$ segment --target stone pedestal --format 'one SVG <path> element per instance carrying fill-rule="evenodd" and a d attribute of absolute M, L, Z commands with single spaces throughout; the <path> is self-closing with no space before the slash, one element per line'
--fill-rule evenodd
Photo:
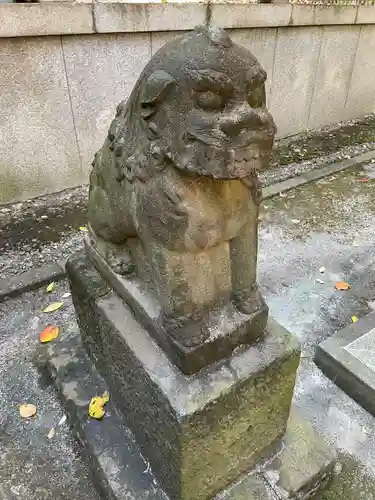
<path fill-rule="evenodd" d="M 194 500 L 210 498 L 256 464 L 285 432 L 300 354 L 299 346 L 295 339 L 277 323 L 270 321 L 262 340 L 238 351 L 223 363 L 214 365 L 192 377 L 187 377 L 179 371 L 136 319 L 129 308 L 115 293 L 111 292 L 86 256 L 68 261 L 67 270 L 84 346 L 101 375 L 106 379 L 113 400 L 136 436 L 137 441 L 162 487 L 172 500 Z"/>
<path fill-rule="evenodd" d="M 287 498 L 307 498 L 330 478 L 335 456 L 315 435 L 311 428 L 294 415 L 289 415 L 300 352 L 298 342 L 271 318 L 262 339 L 252 345 L 238 349 L 226 360 L 211 366 L 190 377 L 183 374 L 170 360 L 135 317 L 129 308 L 108 285 L 83 252 L 68 262 L 67 270 L 81 335 L 77 331 L 64 335 L 56 342 L 48 346 L 47 367 L 66 407 L 75 433 L 81 442 L 95 479 L 105 498 L 112 500 L 206 500 L 210 499 L 255 500 L 283 500 Z M 97 421 L 87 417 L 90 398 L 109 390 L 111 398 L 103 421 Z"/>

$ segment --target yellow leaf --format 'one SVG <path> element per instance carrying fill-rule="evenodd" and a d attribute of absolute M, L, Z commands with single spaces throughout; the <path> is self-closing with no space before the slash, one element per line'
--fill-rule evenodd
<path fill-rule="evenodd" d="M 47 292 L 51 292 L 56 288 L 56 284 L 55 282 L 51 282 L 47 287 L 46 290 Z"/>
<path fill-rule="evenodd" d="M 48 325 L 40 334 L 40 342 L 43 343 L 49 342 L 57 337 L 59 333 L 59 327 L 55 325 Z"/>
<path fill-rule="evenodd" d="M 105 413 L 104 405 L 109 402 L 109 394 L 107 391 L 101 396 L 97 396 L 92 398 L 89 405 L 89 416 L 95 419 L 99 419 L 99 420 L 103 418 Z"/>
<path fill-rule="evenodd" d="M 358 321 L 358 317 L 357 316 L 353 316 L 351 317 L 352 323 L 356 323 Z"/>
<path fill-rule="evenodd" d="M 80 225 L 79 230 L 84 232 L 88 232 L 88 230 L 87 226 L 81 226 Z"/>
<path fill-rule="evenodd" d="M 344 282 L 340 282 L 335 284 L 335 288 L 340 291 L 345 291 L 350 289 L 351 287 L 348 283 Z"/>
<path fill-rule="evenodd" d="M 59 309 L 64 305 L 64 302 L 55 302 L 50 304 L 42 311 L 45 313 L 53 312 L 58 310 Z"/>
<path fill-rule="evenodd" d="M 22 418 L 28 418 L 32 417 L 36 414 L 37 410 L 35 405 L 31 404 L 23 404 L 19 407 L 19 411 Z"/>

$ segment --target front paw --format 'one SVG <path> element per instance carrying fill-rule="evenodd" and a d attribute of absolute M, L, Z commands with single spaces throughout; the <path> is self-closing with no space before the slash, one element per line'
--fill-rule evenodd
<path fill-rule="evenodd" d="M 133 261 L 130 255 L 127 251 L 122 250 L 121 253 L 117 254 L 113 253 L 107 254 L 107 259 L 106 257 L 107 262 L 112 269 L 116 273 L 124 276 L 132 274 L 135 270 L 135 266 Z"/>
<path fill-rule="evenodd" d="M 256 289 L 257 290 L 252 290 L 249 294 L 243 295 L 240 297 L 234 297 L 233 301 L 238 310 L 239 310 L 245 314 L 253 314 L 263 309 L 268 309 L 268 308 L 260 292 Z"/>

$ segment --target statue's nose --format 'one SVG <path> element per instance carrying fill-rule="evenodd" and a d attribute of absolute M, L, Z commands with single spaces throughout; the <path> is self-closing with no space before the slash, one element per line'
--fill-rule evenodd
<path fill-rule="evenodd" d="M 249 106 L 241 106 L 230 112 L 220 120 L 220 128 L 229 136 L 233 137 L 239 134 L 244 129 L 252 129 L 256 130 L 265 129 L 269 130 L 270 135 L 274 133 L 275 126 L 272 117 L 268 111 L 264 109 L 254 109 Z"/>

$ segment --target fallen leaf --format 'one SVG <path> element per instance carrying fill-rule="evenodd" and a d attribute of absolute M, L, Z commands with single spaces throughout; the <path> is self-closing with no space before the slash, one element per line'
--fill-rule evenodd
<path fill-rule="evenodd" d="M 45 313 L 53 312 L 56 311 L 61 308 L 64 304 L 64 302 L 54 302 L 50 304 L 42 311 Z"/>
<path fill-rule="evenodd" d="M 105 413 L 104 405 L 109 402 L 109 394 L 107 391 L 101 396 L 97 396 L 92 398 L 89 405 L 89 416 L 95 419 L 99 420 L 103 418 Z"/>
<path fill-rule="evenodd" d="M 319 270 L 320 273 L 323 274 L 324 274 L 326 270 L 324 266 L 322 266 Z"/>
<path fill-rule="evenodd" d="M 65 299 L 71 296 L 71 293 L 69 292 L 67 292 L 62 295 L 62 299 Z"/>
<path fill-rule="evenodd" d="M 53 426 L 53 428 L 51 428 L 47 435 L 48 439 L 52 439 L 55 435 L 56 434 L 56 430 Z"/>
<path fill-rule="evenodd" d="M 299 224 L 300 222 L 301 221 L 297 219 L 293 219 L 290 221 L 294 224 Z"/>
<path fill-rule="evenodd" d="M 339 282 L 335 284 L 335 288 L 340 291 L 345 291 L 350 289 L 351 287 L 348 283 L 344 282 Z"/>
<path fill-rule="evenodd" d="M 60 420 L 58 424 L 59 426 L 63 425 L 66 421 L 67 420 L 67 416 L 65 414 Z"/>
<path fill-rule="evenodd" d="M 48 325 L 40 334 L 40 342 L 42 343 L 46 343 L 58 337 L 59 331 L 59 327 L 55 325 Z"/>
<path fill-rule="evenodd" d="M 84 232 L 88 232 L 88 230 L 87 226 L 81 226 L 80 225 L 79 230 Z"/>
<path fill-rule="evenodd" d="M 37 410 L 36 406 L 32 404 L 21 404 L 19 408 L 20 416 L 23 418 L 30 418 L 34 416 L 36 414 Z"/>
<path fill-rule="evenodd" d="M 55 282 L 51 282 L 47 287 L 46 290 L 47 292 L 51 292 L 56 288 L 56 284 Z"/>
<path fill-rule="evenodd" d="M 359 182 L 365 183 L 369 182 L 369 179 L 367 178 L 362 178 L 358 180 L 360 181 Z"/>
<path fill-rule="evenodd" d="M 316 279 L 316 282 L 320 284 L 324 284 L 324 281 L 319 279 Z"/>
<path fill-rule="evenodd" d="M 358 317 L 357 316 L 353 316 L 351 317 L 352 323 L 356 323 L 358 321 Z"/>

